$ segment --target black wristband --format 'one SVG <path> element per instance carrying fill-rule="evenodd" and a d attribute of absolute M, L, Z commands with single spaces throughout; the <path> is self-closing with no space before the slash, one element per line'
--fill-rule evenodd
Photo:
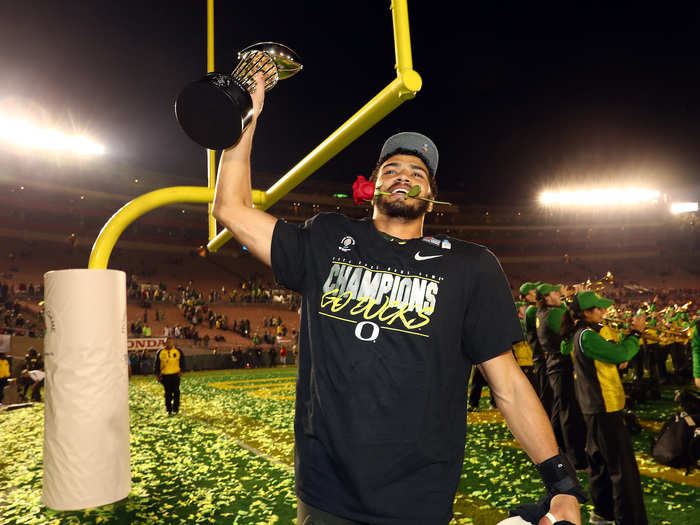
<path fill-rule="evenodd" d="M 561 454 L 552 457 L 537 465 L 537 468 L 549 495 L 554 496 L 560 494 L 568 494 L 576 497 L 581 504 L 587 501 L 587 496 L 579 482 L 575 470 L 566 456 Z"/>
<path fill-rule="evenodd" d="M 641 332 L 635 329 L 632 329 L 630 333 L 630 335 L 632 335 L 638 338 L 638 339 L 641 338 L 642 335 Z"/>

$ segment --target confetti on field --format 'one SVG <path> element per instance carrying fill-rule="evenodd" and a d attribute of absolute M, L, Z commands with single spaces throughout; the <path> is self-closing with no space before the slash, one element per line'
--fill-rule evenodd
<path fill-rule="evenodd" d="M 0 414 L 0 522 L 10 524 L 131 524 L 176 523 L 258 525 L 295 523 L 296 509 L 293 474 L 293 420 L 295 367 L 284 368 L 188 373 L 182 379 L 181 413 L 173 418 L 165 414 L 161 386 L 151 377 L 132 376 L 130 390 L 132 475 L 132 489 L 128 498 L 115 504 L 77 512 L 55 512 L 40 503 L 42 473 L 43 405 Z M 455 502 L 453 524 L 492 525 L 507 516 L 507 510 L 521 503 L 537 500 L 541 494 L 540 478 L 496 411 L 485 409 L 489 402 L 484 398 L 481 411 L 469 414 L 469 427 L 463 472 Z M 700 523 L 699 490 L 678 470 L 656 465 L 647 453 L 654 428 L 674 411 L 673 403 L 668 398 L 636 412 L 641 419 L 651 423 L 634 440 L 643 476 L 643 487 L 650 523 L 685 525 Z M 585 506 L 583 519 L 587 522 L 590 506 Z M 672 479 L 662 473 L 671 471 Z M 587 486 L 585 474 L 581 481 Z"/>

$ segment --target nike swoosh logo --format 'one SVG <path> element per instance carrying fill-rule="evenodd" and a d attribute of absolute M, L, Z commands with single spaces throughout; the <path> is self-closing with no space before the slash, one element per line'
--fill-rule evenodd
<path fill-rule="evenodd" d="M 421 257 L 420 252 L 416 252 L 415 257 L 414 255 L 415 260 L 420 261 L 431 259 L 435 258 L 442 257 L 442 255 L 422 256 Z"/>

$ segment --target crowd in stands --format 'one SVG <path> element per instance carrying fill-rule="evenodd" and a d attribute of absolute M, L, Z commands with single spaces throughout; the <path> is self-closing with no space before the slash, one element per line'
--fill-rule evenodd
<path fill-rule="evenodd" d="M 140 300 L 142 304 L 162 303 L 167 302 L 178 305 L 191 301 L 195 304 L 213 304 L 223 302 L 249 304 L 288 304 L 292 311 L 300 306 L 300 296 L 285 290 L 280 289 L 271 283 L 264 283 L 260 280 L 241 281 L 238 287 L 228 290 L 225 285 L 220 288 L 210 288 L 209 292 L 195 289 L 191 280 L 187 285 L 178 284 L 176 292 L 172 293 L 168 292 L 166 283 L 161 282 L 157 284 L 147 283 L 140 283 L 136 276 L 130 275 L 127 281 L 128 295 L 130 299 Z"/>
<path fill-rule="evenodd" d="M 222 311 L 223 305 L 238 302 L 250 304 L 270 304 L 277 291 L 254 281 L 244 281 L 228 294 L 225 286 L 205 293 L 195 288 L 191 280 L 185 285 L 178 285 L 175 295 L 168 294 L 163 285 L 159 285 L 153 288 L 141 286 L 133 275 L 129 280 L 130 296 L 138 301 L 144 309 L 143 318 L 135 319 L 130 326 L 130 332 L 133 337 L 171 336 L 176 339 L 189 339 L 197 346 L 209 347 L 211 342 L 220 343 L 226 342 L 225 333 L 201 334 L 207 327 L 218 332 L 231 332 L 243 338 L 252 340 L 254 345 L 264 344 L 269 345 L 275 344 L 288 335 L 289 329 L 284 323 L 281 316 L 264 317 L 262 326 L 251 326 L 251 319 L 245 318 L 231 320 L 226 312 Z M 165 311 L 155 301 L 165 302 L 174 301 L 183 318 L 183 322 L 173 319 L 174 323 L 167 323 Z M 291 307 L 299 304 L 298 294 L 280 293 L 275 303 L 280 304 L 286 300 Z M 154 334 L 148 322 L 149 310 L 153 310 L 156 321 L 164 325 L 162 334 Z"/>
<path fill-rule="evenodd" d="M 31 312 L 23 311 L 22 304 L 13 297 L 9 295 L 5 295 L 0 301 L 0 334 L 14 335 L 34 337 L 42 337 L 44 330 L 43 314 L 40 312 L 35 316 Z"/>

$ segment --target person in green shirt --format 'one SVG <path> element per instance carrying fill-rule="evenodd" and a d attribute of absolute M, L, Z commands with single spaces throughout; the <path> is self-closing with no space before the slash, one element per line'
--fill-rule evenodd
<path fill-rule="evenodd" d="M 587 465 L 585 451 L 585 425 L 574 393 L 573 376 L 573 366 L 570 358 L 561 354 L 560 349 L 561 338 L 560 333 L 561 320 L 567 308 L 563 302 L 560 290 L 562 286 L 557 286 L 547 283 L 542 283 L 537 288 L 537 302 L 536 325 L 538 339 L 546 356 L 546 374 L 553 396 L 550 420 L 560 448 L 568 457 L 573 465 L 578 469 L 585 469 Z"/>
<path fill-rule="evenodd" d="M 513 352 L 517 362 L 523 372 L 531 383 L 535 390 L 537 387 L 536 377 L 533 370 L 533 352 L 526 338 L 525 312 L 528 305 L 522 301 L 516 301 L 516 306 L 523 333 L 524 340 L 518 342 L 513 345 Z"/>
<path fill-rule="evenodd" d="M 599 334 L 604 313 L 614 303 L 591 291 L 577 293 L 566 316 L 562 320 L 561 332 L 562 338 L 561 353 L 566 356 L 572 354 L 575 374 L 574 387 L 586 425 L 586 453 L 588 457 L 591 496 L 594 504 L 594 512 L 591 523 L 614 523 L 618 525 L 644 525 L 648 523 L 642 494 L 640 477 L 630 436 L 624 421 L 625 395 L 617 369 L 618 365 L 631 359 L 638 353 L 641 334 L 645 328 L 645 316 L 635 316 L 632 320 L 630 333 L 621 337 L 619 342 L 608 341 Z"/>
<path fill-rule="evenodd" d="M 552 397 L 552 391 L 547 378 L 546 371 L 546 357 L 538 339 L 536 325 L 536 312 L 537 314 L 536 300 L 537 286 L 543 283 L 539 282 L 526 282 L 522 284 L 519 290 L 522 301 L 528 304 L 524 312 L 525 334 L 525 338 L 532 351 L 533 371 L 535 378 L 535 390 L 547 414 L 551 419 Z"/>
<path fill-rule="evenodd" d="M 700 308 L 696 313 L 691 340 L 692 359 L 692 363 L 694 382 L 696 388 L 700 388 Z"/>

